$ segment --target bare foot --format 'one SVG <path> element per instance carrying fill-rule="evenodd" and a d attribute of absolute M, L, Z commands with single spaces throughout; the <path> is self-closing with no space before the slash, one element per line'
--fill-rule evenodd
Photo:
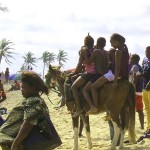
<path fill-rule="evenodd" d="M 95 113 L 99 110 L 97 108 L 93 106 L 94 107 L 90 107 L 92 108 L 86 113 L 88 114 L 86 115 Z"/>

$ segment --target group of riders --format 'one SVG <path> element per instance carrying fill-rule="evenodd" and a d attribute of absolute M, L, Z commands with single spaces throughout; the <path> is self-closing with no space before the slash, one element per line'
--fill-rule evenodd
<path fill-rule="evenodd" d="M 100 102 L 98 90 L 106 83 L 112 81 L 113 83 L 112 89 L 117 88 L 117 83 L 119 79 L 129 81 L 133 83 L 135 87 L 136 93 L 136 109 L 139 114 L 139 118 L 141 125 L 141 129 L 144 129 L 144 121 L 143 104 L 143 100 L 144 101 L 147 118 L 147 133 L 150 132 L 150 78 L 150 46 L 146 47 L 145 54 L 146 56 L 143 61 L 142 68 L 139 64 L 140 56 L 136 54 L 129 54 L 128 48 L 125 43 L 126 41 L 124 37 L 117 33 L 115 33 L 110 36 L 110 41 L 112 48 L 108 51 L 105 50 L 106 40 L 104 37 L 99 37 L 95 46 L 94 45 L 94 39 L 89 34 L 85 37 L 84 42 L 84 46 L 82 46 L 79 52 L 79 60 L 77 66 L 75 70 L 71 75 L 72 84 L 71 89 L 76 106 L 76 110 L 73 114 L 73 117 L 77 117 L 81 115 L 84 110 L 81 104 L 81 87 L 82 89 L 82 94 L 84 98 L 88 103 L 90 107 L 89 112 L 88 110 L 87 115 L 92 114 L 96 114 L 98 111 L 98 103 Z M 143 95 L 143 99 L 142 101 L 142 97 L 141 92 Z"/>

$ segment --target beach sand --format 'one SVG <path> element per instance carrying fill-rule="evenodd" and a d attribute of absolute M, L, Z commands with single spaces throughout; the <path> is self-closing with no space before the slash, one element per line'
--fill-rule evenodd
<path fill-rule="evenodd" d="M 55 105 L 51 104 L 46 96 L 43 96 L 49 108 L 51 119 L 59 134 L 63 143 L 59 148 L 56 149 L 61 150 L 69 150 L 73 149 L 73 133 L 72 122 L 71 117 L 66 108 L 67 107 L 63 107 L 59 109 L 56 109 L 58 103 L 60 99 L 56 93 L 52 92 L 51 92 L 49 96 L 52 101 Z M 93 145 L 93 150 L 109 150 L 110 148 L 110 141 L 108 124 L 104 119 L 105 114 L 103 113 L 104 114 L 95 115 L 91 115 L 90 118 L 91 134 Z M 5 94 L 7 94 L 7 98 L 4 102 L 0 103 L 0 107 L 7 107 L 9 113 L 11 110 L 15 105 L 23 100 L 23 98 L 21 94 L 21 91 L 13 91 L 11 92 Z M 145 139 L 143 143 L 139 144 L 129 145 L 125 144 L 123 150 L 150 150 L 150 139 Z M 86 138 L 79 138 L 79 150 L 86 150 L 88 149 L 87 142 Z M 136 130 L 137 138 L 138 138 L 143 134 L 144 130 L 141 130 L 140 127 L 138 117 L 136 113 Z M 9 87 L 11 86 L 4 86 L 6 91 Z M 83 130 L 83 136 L 85 136 L 85 132 Z M 8 115 L 3 115 L 4 118 L 8 117 L 6 116 Z M 125 141 L 127 138 L 127 134 L 126 132 Z M 145 129 L 146 127 L 146 121 L 145 123 Z"/>

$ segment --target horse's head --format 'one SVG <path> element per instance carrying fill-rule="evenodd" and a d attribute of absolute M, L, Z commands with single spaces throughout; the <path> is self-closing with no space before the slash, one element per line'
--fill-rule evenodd
<path fill-rule="evenodd" d="M 61 66 L 53 66 L 49 65 L 49 71 L 51 75 L 52 78 L 56 78 L 61 75 L 61 71 L 60 70 Z"/>

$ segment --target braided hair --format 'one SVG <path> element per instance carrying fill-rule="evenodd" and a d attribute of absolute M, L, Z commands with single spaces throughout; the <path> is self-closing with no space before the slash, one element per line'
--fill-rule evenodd
<path fill-rule="evenodd" d="M 88 49 L 89 49 L 93 48 L 94 44 L 94 38 L 93 40 L 92 36 L 89 35 L 89 32 L 88 34 L 84 39 L 84 45 L 88 47 Z"/>
<path fill-rule="evenodd" d="M 128 48 L 126 44 L 125 45 L 126 40 L 123 36 L 117 33 L 113 33 L 110 38 L 112 40 L 116 40 L 122 45 L 124 49 L 128 50 Z"/>
<path fill-rule="evenodd" d="M 43 80 L 35 73 L 26 71 L 27 72 L 23 72 L 22 75 L 21 82 L 27 83 L 29 86 L 34 87 L 35 87 L 36 92 L 41 92 L 41 96 L 44 92 L 44 94 L 48 95 L 49 92 L 47 86 L 45 85 Z"/>

